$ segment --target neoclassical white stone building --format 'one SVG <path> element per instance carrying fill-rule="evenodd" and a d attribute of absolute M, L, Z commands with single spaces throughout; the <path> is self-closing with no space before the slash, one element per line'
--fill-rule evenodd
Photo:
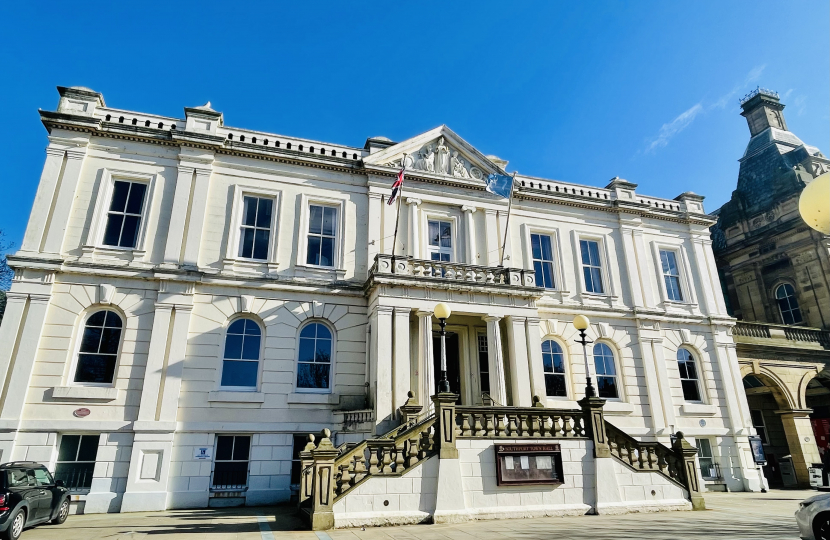
<path fill-rule="evenodd" d="M 444 125 L 398 144 L 382 137 L 369 138 L 360 148 L 229 127 L 209 105 L 185 109 L 183 120 L 110 108 L 100 94 L 86 88 L 61 88 L 58 110 L 39 112 L 49 134 L 44 167 L 22 247 L 9 261 L 16 271 L 0 333 L 0 373 L 4 380 L 0 414 L 0 461 L 35 460 L 46 463 L 73 488 L 79 510 L 93 513 L 288 501 L 300 480 L 300 456 L 307 434 L 329 428 L 337 444 L 382 434 L 397 425 L 409 391 L 413 402 L 430 406 L 436 383 L 436 303 L 446 302 L 454 311 L 447 322 L 448 376 L 460 406 L 533 406 L 574 411 L 585 390 L 585 361 L 571 321 L 577 313 L 591 317 L 589 361 L 609 423 L 637 440 L 665 443 L 679 429 L 700 449 L 703 489 L 759 489 L 746 437 L 754 434 L 711 248 L 702 197 L 687 192 L 672 200 L 642 196 L 633 184 L 615 177 L 605 189 L 519 175 L 500 267 L 509 202 L 484 191 L 487 174 L 504 171 L 507 162 L 479 152 Z M 397 241 L 393 248 L 397 206 L 385 204 L 401 163 L 407 164 Z"/>

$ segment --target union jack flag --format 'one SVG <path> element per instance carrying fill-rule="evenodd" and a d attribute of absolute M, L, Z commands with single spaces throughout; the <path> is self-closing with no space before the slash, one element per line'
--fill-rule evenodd
<path fill-rule="evenodd" d="M 396 180 L 392 187 L 392 192 L 387 202 L 387 205 L 392 205 L 395 201 L 399 195 L 403 184 L 404 178 L 405 166 L 399 172 Z"/>

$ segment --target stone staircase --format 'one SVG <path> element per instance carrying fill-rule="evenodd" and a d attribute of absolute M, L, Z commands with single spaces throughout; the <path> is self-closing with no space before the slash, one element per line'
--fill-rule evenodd
<path fill-rule="evenodd" d="M 356 443 L 345 443 L 336 448 L 332 443 L 330 430 L 323 430 L 319 436 L 309 435 L 309 441 L 301 455 L 302 465 L 299 510 L 313 530 L 325 530 L 335 527 L 333 506 L 373 478 L 394 478 L 403 476 L 433 457 L 458 459 L 457 440 L 534 440 L 540 442 L 548 440 L 579 440 L 592 442 L 594 459 L 609 458 L 636 473 L 656 473 L 675 485 L 686 490 L 693 509 L 703 509 L 695 461 L 696 450 L 678 433 L 671 448 L 656 442 L 640 442 L 606 421 L 603 414 L 604 399 L 587 398 L 580 401 L 581 409 L 553 409 L 542 407 L 538 397 L 534 397 L 534 407 L 457 406 L 454 394 L 433 395 L 434 413 L 420 415 L 422 407 L 415 403 L 410 392 L 410 399 L 400 408 L 401 424 L 383 435 Z"/>

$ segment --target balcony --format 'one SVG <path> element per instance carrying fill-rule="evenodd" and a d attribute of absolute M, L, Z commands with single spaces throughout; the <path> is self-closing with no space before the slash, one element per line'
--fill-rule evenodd
<path fill-rule="evenodd" d="M 738 321 L 733 330 L 733 336 L 736 343 L 740 345 L 759 345 L 769 347 L 777 347 L 789 349 L 796 349 L 821 351 L 830 350 L 830 331 L 814 328 L 763 323 Z"/>
<path fill-rule="evenodd" d="M 378 254 L 369 272 L 369 277 L 363 289 L 368 291 L 379 285 L 387 285 L 435 289 L 443 289 L 538 298 L 542 296 L 542 289 L 536 286 L 535 272 L 530 270 L 500 267 L 492 267 L 426 260 L 402 256 L 394 256 L 386 254 Z"/>

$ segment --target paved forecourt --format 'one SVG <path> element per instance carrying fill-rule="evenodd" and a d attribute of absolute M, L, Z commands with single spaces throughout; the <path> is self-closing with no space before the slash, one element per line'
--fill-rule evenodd
<path fill-rule="evenodd" d="M 216 510 L 201 509 L 147 513 L 103 514 L 72 516 L 63 526 L 41 526 L 25 531 L 23 540 L 64 540 L 131 539 L 149 536 L 175 540 L 227 539 L 232 540 L 500 540 L 504 539 L 545 540 L 554 537 L 565 540 L 639 539 L 644 538 L 659 540 L 726 538 L 731 539 L 798 540 L 798 530 L 793 516 L 799 501 L 815 493 L 811 491 L 774 491 L 767 493 L 710 493 L 705 495 L 708 511 L 669 512 L 654 514 L 632 514 L 612 516 L 590 516 L 469 522 L 455 525 L 419 525 L 357 529 L 343 529 L 317 533 L 306 531 L 290 507 L 252 507 Z"/>

